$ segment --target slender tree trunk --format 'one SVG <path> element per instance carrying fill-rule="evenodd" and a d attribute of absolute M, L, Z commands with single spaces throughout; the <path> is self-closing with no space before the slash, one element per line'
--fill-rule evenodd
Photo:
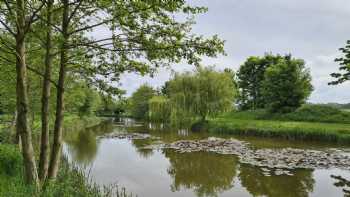
<path fill-rule="evenodd" d="M 68 0 L 62 0 L 63 4 L 62 32 L 63 38 L 60 49 L 60 65 L 59 78 L 57 90 L 56 113 L 55 117 L 54 136 L 53 144 L 52 149 L 49 169 L 48 176 L 51 179 L 55 179 L 57 176 L 57 172 L 58 172 L 61 153 L 62 141 L 62 131 L 64 115 L 64 84 L 66 72 L 66 68 L 68 60 L 67 54 L 68 46 L 67 48 L 69 36 L 68 30 L 69 16 L 69 4 Z"/>
<path fill-rule="evenodd" d="M 42 123 L 41 144 L 40 150 L 39 169 L 39 178 L 42 182 L 46 179 L 48 171 L 49 161 L 49 102 L 51 87 L 50 79 L 51 77 L 52 64 L 53 56 L 51 55 L 52 41 L 52 29 L 51 25 L 52 17 L 51 11 L 53 3 L 53 0 L 49 0 L 47 3 L 47 19 L 46 17 L 47 22 L 46 42 L 45 68 L 43 83 L 42 97 L 41 116 Z"/>
<path fill-rule="evenodd" d="M 25 181 L 30 184 L 38 185 L 38 177 L 33 149 L 31 131 L 29 125 L 28 115 L 29 111 L 28 99 L 27 88 L 27 71 L 25 59 L 25 34 L 24 29 L 25 25 L 24 2 L 23 0 L 17 0 L 17 24 L 16 47 L 16 61 L 17 83 L 16 91 L 17 99 L 17 121 L 16 128 L 17 132 L 21 135 L 22 149 L 23 158 L 25 173 Z"/>

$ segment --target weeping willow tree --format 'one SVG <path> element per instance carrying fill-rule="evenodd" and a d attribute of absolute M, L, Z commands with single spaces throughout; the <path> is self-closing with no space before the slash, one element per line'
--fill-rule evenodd
<path fill-rule="evenodd" d="M 166 123 L 169 121 L 170 115 L 170 106 L 169 99 L 164 96 L 154 96 L 148 101 L 149 105 L 149 120 L 153 122 L 162 123 Z"/>
<path fill-rule="evenodd" d="M 201 121 L 205 121 L 210 116 L 214 116 L 220 113 L 232 110 L 237 91 L 232 77 L 232 73 L 215 71 L 213 67 L 202 68 L 200 67 L 194 72 L 188 72 L 180 74 L 176 74 L 173 79 L 169 81 L 169 94 L 171 110 L 171 121 L 184 124 L 189 123 L 193 123 L 196 119 L 200 118 Z"/>

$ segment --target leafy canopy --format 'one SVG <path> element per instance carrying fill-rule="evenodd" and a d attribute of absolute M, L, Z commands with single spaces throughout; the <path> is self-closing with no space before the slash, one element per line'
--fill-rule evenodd
<path fill-rule="evenodd" d="M 149 106 L 148 102 L 152 97 L 156 95 L 156 91 L 151 87 L 145 84 L 145 85 L 140 86 L 132 95 L 130 99 L 130 108 L 131 114 L 134 118 L 139 119 L 143 119 L 147 120 L 148 118 Z"/>
<path fill-rule="evenodd" d="M 195 117 L 200 117 L 203 121 L 209 116 L 216 115 L 221 112 L 232 110 L 234 101 L 236 88 L 233 82 L 231 73 L 215 71 L 213 67 L 199 67 L 194 73 L 188 72 L 181 74 L 176 74 L 174 78 L 169 81 L 169 94 L 172 108 L 172 113 L 175 113 L 179 110 Z M 180 113 L 180 117 L 185 115 Z"/>
<path fill-rule="evenodd" d="M 287 58 L 279 60 L 276 64 L 270 66 L 266 71 L 264 75 L 264 79 L 262 83 L 262 94 L 264 98 L 266 103 L 266 107 L 272 112 L 289 112 L 293 111 L 305 103 L 307 99 L 310 95 L 313 89 L 311 82 L 311 76 L 309 70 L 305 68 L 305 62 L 300 59 L 294 59 L 290 56 L 287 56 Z"/>
<path fill-rule="evenodd" d="M 264 80 L 265 74 L 266 69 L 272 65 L 277 63 L 280 60 L 284 59 L 285 57 L 278 55 L 267 54 L 262 57 L 253 56 L 248 58 L 240 67 L 237 74 L 237 82 L 239 89 L 239 96 L 238 101 L 240 108 L 244 110 L 249 109 L 254 109 L 263 108 L 266 104 L 261 92 L 262 86 L 262 81 Z"/>

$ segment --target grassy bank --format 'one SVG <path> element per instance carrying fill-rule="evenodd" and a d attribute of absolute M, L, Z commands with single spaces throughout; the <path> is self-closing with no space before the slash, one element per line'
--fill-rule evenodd
<path fill-rule="evenodd" d="M 350 144 L 350 125 L 346 122 L 350 120 L 344 119 L 336 120 L 334 117 L 343 115 L 335 114 L 333 118 L 329 113 L 327 117 L 321 117 L 317 118 L 317 115 L 309 113 L 302 116 L 300 112 L 293 112 L 296 114 L 286 114 L 282 115 L 274 114 L 269 114 L 264 111 L 250 111 L 246 112 L 236 112 L 228 113 L 210 120 L 209 129 L 211 132 L 240 135 L 268 137 L 275 137 L 293 140 L 303 140 L 324 141 Z M 327 119 L 327 122 L 322 120 Z"/>

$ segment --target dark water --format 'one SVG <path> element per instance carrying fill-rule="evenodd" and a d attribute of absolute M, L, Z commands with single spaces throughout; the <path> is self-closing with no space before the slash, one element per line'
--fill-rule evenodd
<path fill-rule="evenodd" d="M 273 197 L 342 197 L 350 196 L 347 191 L 349 189 L 350 172 L 337 169 L 325 170 L 295 170 L 293 176 L 281 175 L 264 176 L 262 170 L 258 167 L 240 163 L 237 157 L 230 155 L 222 155 L 204 152 L 188 153 L 177 153 L 171 150 L 146 150 L 141 148 L 146 145 L 152 143 L 150 140 L 137 140 L 96 138 L 108 132 L 143 132 L 158 136 L 165 142 L 171 142 L 182 139 L 200 139 L 210 136 L 205 133 L 191 133 L 184 131 L 173 132 L 150 130 L 143 126 L 130 126 L 130 122 L 118 123 L 109 122 L 80 132 L 67 134 L 64 150 L 70 161 L 83 168 L 93 181 L 102 185 L 117 184 L 126 187 L 128 191 L 141 197 L 214 197 L 218 196 L 227 197 L 235 196 L 240 197 L 262 196 Z M 249 142 L 255 147 L 282 148 L 289 147 L 309 149 L 344 148 L 329 144 L 294 142 L 256 138 L 237 138 Z M 342 176 L 340 180 L 331 176 Z"/>

